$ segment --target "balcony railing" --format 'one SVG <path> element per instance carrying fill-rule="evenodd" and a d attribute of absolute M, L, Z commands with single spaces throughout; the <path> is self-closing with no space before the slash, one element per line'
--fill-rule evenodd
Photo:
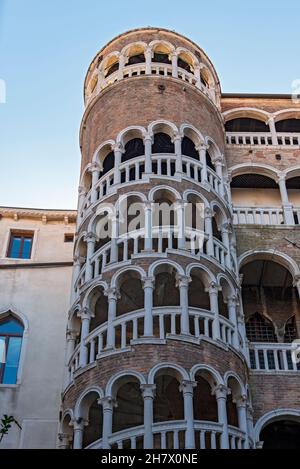
<path fill-rule="evenodd" d="M 293 353 L 297 347 L 291 344 L 279 343 L 250 343 L 250 362 L 252 370 L 259 370 L 270 373 L 277 371 L 284 371 L 295 372 L 300 371 L 300 364 L 293 360 Z"/>
<path fill-rule="evenodd" d="M 271 133 L 257 132 L 226 132 L 226 143 L 230 145 L 239 145 L 262 146 L 273 146 L 273 141 Z M 292 133 L 277 133 L 277 144 L 281 146 L 300 146 L 300 134 Z"/>
<path fill-rule="evenodd" d="M 154 423 L 152 429 L 154 445 L 154 449 L 184 449 L 186 425 L 186 421 L 168 421 L 170 422 Z M 221 437 L 223 430 L 223 425 L 217 422 L 201 421 L 194 421 L 194 424 L 196 448 L 203 449 L 212 449 L 221 448 Z M 143 447 L 144 425 L 114 433 L 109 438 L 109 443 L 112 449 L 134 449 Z M 230 449 L 243 449 L 245 442 L 245 434 L 240 430 L 234 427 L 228 426 L 229 440 L 229 445 Z M 102 439 L 94 442 L 84 449 L 102 449 Z"/>
<path fill-rule="evenodd" d="M 143 338 L 145 310 L 138 310 L 120 316 L 115 319 L 112 324 L 112 331 L 113 343 L 107 348 L 108 322 L 104 323 L 91 332 L 85 340 L 85 344 L 88 350 L 88 363 L 92 364 L 97 360 L 109 353 L 128 350 L 133 342 Z M 169 338 L 175 338 L 180 340 L 181 336 L 180 327 L 181 307 L 177 306 L 169 307 L 154 307 L 152 311 L 153 319 L 154 339 L 159 339 L 163 341 Z M 184 335 L 184 340 L 194 342 L 203 338 L 213 341 L 213 326 L 214 314 L 207 310 L 203 310 L 195 308 L 189 308 L 190 328 L 190 338 Z M 221 340 L 224 344 L 233 346 L 234 324 L 226 318 L 220 315 L 219 318 L 220 336 Z M 80 346 L 78 345 L 74 351 L 69 362 L 69 376 L 70 382 L 73 378 L 73 374 L 79 369 L 79 362 Z"/>
<path fill-rule="evenodd" d="M 271 225 L 281 225 L 285 224 L 284 213 L 283 209 L 280 207 L 245 207 L 233 206 L 233 224 L 248 224 Z M 295 226 L 300 224 L 300 208 L 295 207 L 293 208 L 294 222 Z"/>
<path fill-rule="evenodd" d="M 149 175 L 145 175 L 145 157 L 143 156 L 131 159 L 121 164 L 119 168 L 120 174 L 120 183 L 124 184 L 144 182 L 146 176 L 164 178 L 168 179 L 176 176 L 175 171 L 176 156 L 173 154 L 153 154 L 151 159 L 152 161 L 152 173 Z M 186 156 L 182 156 L 182 177 L 196 184 L 203 184 L 204 182 L 202 175 L 202 166 L 201 162 Z M 96 201 L 100 200 L 107 195 L 112 190 L 114 182 L 114 168 L 100 178 L 95 187 L 97 194 Z M 218 194 L 224 201 L 224 196 L 222 192 L 222 183 L 220 178 L 211 168 L 207 168 L 208 182 L 212 190 Z M 91 189 L 83 201 L 79 216 L 82 220 L 91 204 Z"/>

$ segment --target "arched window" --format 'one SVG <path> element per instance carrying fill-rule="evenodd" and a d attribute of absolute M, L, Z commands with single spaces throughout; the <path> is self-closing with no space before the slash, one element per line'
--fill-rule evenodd
<path fill-rule="evenodd" d="M 296 327 L 295 316 L 291 316 L 286 323 L 285 327 L 284 342 L 286 343 L 290 343 L 297 339 L 297 331 Z"/>
<path fill-rule="evenodd" d="M 210 155 L 208 151 L 206 153 L 206 161 L 207 167 L 208 167 L 213 170 L 215 170 L 215 167 L 213 163 Z"/>
<path fill-rule="evenodd" d="M 136 157 L 143 156 L 144 154 L 144 143 L 142 139 L 140 138 L 134 138 L 126 143 L 125 148 L 125 152 L 122 156 L 122 162 L 124 162 Z"/>
<path fill-rule="evenodd" d="M 226 122 L 225 127 L 226 131 L 235 132 L 263 132 L 265 133 L 269 132 L 269 126 L 262 121 L 258 120 L 259 119 L 247 118 L 236 118 Z"/>
<path fill-rule="evenodd" d="M 21 349 L 24 327 L 14 316 L 8 314 L 0 323 L 0 384 L 16 384 L 18 372 Z"/>
<path fill-rule="evenodd" d="M 195 143 L 188 137 L 184 136 L 182 140 L 182 153 L 183 155 L 188 156 L 197 160 L 199 160 L 199 154 L 196 149 L 195 147 Z"/>
<path fill-rule="evenodd" d="M 271 343 L 277 342 L 277 338 L 274 329 L 273 325 L 270 320 L 268 320 L 263 317 L 258 313 L 256 313 L 250 317 L 246 324 L 246 328 L 247 338 L 252 342 L 273 342 Z"/>
<path fill-rule="evenodd" d="M 144 53 L 139 53 L 141 54 L 132 55 L 134 56 L 129 57 L 128 61 L 126 65 L 132 65 L 140 63 L 144 63 L 145 61 L 145 57 Z"/>
<path fill-rule="evenodd" d="M 101 176 L 105 175 L 108 172 L 112 169 L 114 168 L 114 152 L 112 151 L 106 156 L 103 162 L 103 169 L 101 173 Z"/>
<path fill-rule="evenodd" d="M 175 153 L 175 147 L 173 142 L 172 144 L 171 138 L 169 135 L 161 132 L 154 134 L 154 142 L 152 146 L 152 153 Z"/>

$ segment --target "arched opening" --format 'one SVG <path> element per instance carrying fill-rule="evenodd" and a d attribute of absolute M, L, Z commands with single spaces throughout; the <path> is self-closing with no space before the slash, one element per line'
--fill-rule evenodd
<path fill-rule="evenodd" d="M 284 326 L 291 316 L 291 312 L 297 315 L 300 308 L 300 304 L 297 291 L 293 284 L 293 278 L 289 271 L 282 265 L 272 260 L 262 259 L 258 258 L 244 265 L 241 269 L 241 274 L 243 275 L 242 292 L 247 334 L 250 341 L 257 342 L 284 342 Z"/>
<path fill-rule="evenodd" d="M 216 205 L 215 205 L 211 208 L 213 209 L 212 226 L 213 234 L 214 238 L 215 238 L 222 242 L 222 224 L 226 222 L 225 217 L 220 208 Z"/>
<path fill-rule="evenodd" d="M 120 276 L 118 280 L 118 289 L 120 297 L 117 303 L 117 317 L 128 313 L 134 311 L 144 308 L 144 295 L 140 275 L 137 271 L 129 269 Z"/>
<path fill-rule="evenodd" d="M 241 397 L 241 393 L 240 386 L 236 379 L 234 377 L 230 377 L 228 380 L 227 384 L 230 391 L 229 395 L 227 395 L 226 405 L 227 411 L 227 415 L 228 425 L 239 428 L 239 424 L 238 413 L 236 402 Z"/>
<path fill-rule="evenodd" d="M 108 304 L 107 297 L 104 293 L 103 287 L 97 287 L 92 293 L 90 299 L 90 307 L 94 314 L 90 322 L 90 332 L 91 332 L 102 324 L 107 323 L 108 313 Z"/>
<path fill-rule="evenodd" d="M 194 144 L 193 140 L 186 136 L 184 136 L 182 140 L 182 155 L 187 156 L 199 161 L 199 154 L 195 147 L 195 142 Z"/>
<path fill-rule="evenodd" d="M 175 147 L 170 136 L 170 135 L 167 134 L 163 132 L 157 132 L 159 133 L 155 133 L 152 148 L 152 153 L 154 154 L 161 153 L 165 153 L 169 154 L 170 153 L 174 154 L 175 152 Z"/>
<path fill-rule="evenodd" d="M 22 343 L 24 331 L 24 327 L 20 320 L 19 320 L 10 312 L 0 317 L 0 342 L 1 348 L 0 353 L 0 384 L 8 385 L 17 383 L 18 374 Z"/>
<path fill-rule="evenodd" d="M 225 130 L 229 132 L 248 132 L 252 133 L 259 132 L 267 133 L 271 130 L 269 130 L 269 126 L 264 122 L 260 120 L 252 118 L 244 117 L 241 117 L 229 120 L 225 123 Z"/>
<path fill-rule="evenodd" d="M 285 325 L 284 336 L 284 342 L 286 343 L 290 343 L 297 339 L 297 332 L 295 316 L 291 316 L 287 321 Z"/>
<path fill-rule="evenodd" d="M 194 420 L 218 422 L 218 410 L 216 398 L 213 392 L 211 384 L 212 379 L 207 379 L 206 373 L 198 372 L 195 377 L 197 385 L 194 391 L 193 400 L 194 398 Z"/>
<path fill-rule="evenodd" d="M 197 194 L 189 193 L 186 199 L 187 203 L 184 208 L 185 216 L 185 234 L 186 240 L 190 241 L 190 248 L 194 254 L 198 254 L 203 251 L 205 229 L 204 222 L 204 217 L 205 203 Z"/>
<path fill-rule="evenodd" d="M 184 418 L 183 396 L 179 389 L 180 383 L 176 377 L 168 373 L 168 370 L 161 371 L 156 375 L 155 380 L 156 390 L 154 402 L 154 407 L 153 411 L 154 415 L 154 422 L 162 422 L 178 420 L 183 420 Z"/>
<path fill-rule="evenodd" d="M 102 161 L 102 169 L 100 174 L 100 178 L 101 177 L 107 173 L 112 169 L 114 168 L 114 164 L 115 158 L 113 150 L 106 155 Z"/>
<path fill-rule="evenodd" d="M 113 416 L 113 433 L 123 430 L 143 425 L 144 421 L 143 403 L 143 399 L 140 387 L 140 383 L 138 379 L 133 376 L 126 376 L 119 379 L 115 384 L 115 396 L 117 405 L 114 409 Z M 124 448 L 128 447 L 130 440 L 124 443 Z"/>
<path fill-rule="evenodd" d="M 142 252 L 144 248 L 144 238 L 145 218 L 144 201 L 139 196 L 133 195 L 129 195 L 122 200 L 119 207 L 119 237 L 124 237 L 124 242 L 118 243 L 118 258 L 119 262 L 130 259 L 132 255 Z M 125 248 L 127 252 L 123 252 Z"/>
<path fill-rule="evenodd" d="M 233 292 L 231 292 L 231 289 L 227 281 L 223 278 L 221 278 L 220 283 L 221 291 L 218 292 L 218 300 L 219 314 L 224 317 L 228 319 L 229 319 L 228 302 L 228 298 L 233 295 Z"/>
<path fill-rule="evenodd" d="M 104 246 L 111 241 L 112 231 L 112 225 L 111 214 L 107 210 L 100 214 L 99 214 L 95 220 L 94 225 L 94 230 L 97 237 L 95 242 L 94 253 L 95 253 Z M 110 253 L 108 253 L 108 257 L 107 262 L 111 261 L 109 259 Z"/>
<path fill-rule="evenodd" d="M 141 156 L 143 156 L 145 152 L 143 139 L 139 138 L 133 138 L 127 142 L 124 149 L 125 151 L 122 156 L 122 162 L 125 162 L 131 159 Z"/>
<path fill-rule="evenodd" d="M 194 71 L 192 61 L 189 55 L 185 53 L 181 53 L 178 57 L 178 67 L 181 68 L 190 73 L 194 73 L 192 72 Z"/>
<path fill-rule="evenodd" d="M 207 167 L 214 171 L 215 171 L 215 166 L 212 161 L 211 155 L 210 155 L 209 151 L 206 151 L 206 163 Z"/>
<path fill-rule="evenodd" d="M 292 420 L 287 416 L 286 418 L 282 417 L 282 419 L 278 420 L 268 424 L 264 427 L 260 434 L 260 441 L 263 441 L 263 449 L 299 449 L 300 445 L 300 422 Z"/>
<path fill-rule="evenodd" d="M 144 63 L 145 61 L 145 57 L 144 48 L 142 45 L 138 44 L 134 44 L 127 50 L 126 55 L 128 59 L 126 65 L 126 66 L 133 65 L 140 63 Z"/>
<path fill-rule="evenodd" d="M 73 431 L 73 423 L 70 415 L 66 414 L 61 424 L 61 429 L 62 437 L 64 441 L 64 449 L 72 449 L 73 447 L 73 440 L 74 436 Z"/>
<path fill-rule="evenodd" d="M 164 44 L 157 44 L 153 49 L 153 57 L 152 61 L 156 63 L 158 63 L 171 64 L 170 55 L 171 50 Z"/>
<path fill-rule="evenodd" d="M 84 189 L 86 193 L 90 191 L 92 187 L 92 175 L 90 171 L 88 170 L 86 170 L 83 176 L 82 181 Z"/>
<path fill-rule="evenodd" d="M 300 225 L 300 175 L 299 175 L 286 179 L 286 186 L 288 194 L 288 198 L 290 203 L 293 204 L 294 210 L 294 220 L 296 225 Z"/>
<path fill-rule="evenodd" d="M 84 402 L 81 404 L 84 408 L 83 415 L 84 415 L 87 425 L 84 426 L 83 435 L 83 448 L 85 448 L 96 441 L 102 438 L 103 417 L 102 406 L 98 403 L 99 395 L 95 392 L 91 392 L 84 398 Z"/>
<path fill-rule="evenodd" d="M 203 271 L 201 269 L 193 268 L 190 273 L 191 281 L 189 284 L 188 298 L 190 307 L 202 309 L 210 311 L 210 301 L 209 294 L 206 290 L 205 286 L 206 282 Z"/>
<path fill-rule="evenodd" d="M 291 119 L 286 119 L 278 121 L 275 123 L 276 131 L 280 133 L 299 133 L 300 135 L 300 119 L 290 118 Z"/>
<path fill-rule="evenodd" d="M 165 252 L 170 246 L 174 249 L 177 249 L 178 244 L 177 229 L 177 224 L 176 197 L 172 192 L 166 189 L 160 189 L 155 192 L 154 196 L 152 214 L 153 240 L 153 248 L 155 252 Z"/>
<path fill-rule="evenodd" d="M 236 176 L 233 177 L 231 184 L 232 202 L 234 206 L 239 207 L 260 208 L 273 207 L 278 209 L 282 207 L 282 202 L 278 185 L 271 177 L 255 173 L 249 173 Z M 273 224 L 273 218 L 270 222 L 269 216 L 267 212 L 263 213 L 259 210 L 257 211 L 253 210 L 251 215 L 249 214 L 247 219 L 241 219 L 240 223 L 250 222 L 260 224 Z M 283 224 L 283 215 L 281 215 L 280 218 Z"/>
<path fill-rule="evenodd" d="M 119 70 L 119 62 L 117 57 L 115 56 L 114 56 L 110 58 L 106 64 L 104 71 L 104 77 L 106 78 L 113 74 L 115 72 Z"/>
<path fill-rule="evenodd" d="M 179 288 L 177 286 L 176 274 L 177 274 L 176 270 L 172 266 L 165 264 L 156 269 L 155 276 L 155 288 L 153 294 L 153 307 L 174 306 L 179 306 L 180 302 L 179 292 Z"/>

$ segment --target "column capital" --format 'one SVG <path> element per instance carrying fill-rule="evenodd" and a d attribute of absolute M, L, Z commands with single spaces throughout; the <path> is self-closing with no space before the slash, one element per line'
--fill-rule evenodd
<path fill-rule="evenodd" d="M 206 289 L 205 287 L 205 291 L 209 293 L 210 294 L 218 294 L 218 292 L 219 292 L 221 288 L 218 286 L 216 282 L 210 282 L 209 286 Z"/>
<path fill-rule="evenodd" d="M 101 171 L 101 167 L 99 163 L 98 162 L 95 162 L 91 163 L 91 165 L 89 169 L 90 172 L 99 171 Z"/>
<path fill-rule="evenodd" d="M 228 306 L 237 306 L 239 304 L 239 300 L 237 296 L 236 295 L 232 295 L 227 297 L 227 302 Z"/>
<path fill-rule="evenodd" d="M 229 388 L 226 386 L 222 384 L 218 384 L 212 391 L 212 395 L 215 395 L 217 400 L 220 399 L 227 399 L 227 397 L 230 393 L 231 392 Z"/>
<path fill-rule="evenodd" d="M 199 152 L 202 150 L 208 151 L 207 150 L 209 149 L 209 145 L 208 145 L 204 143 L 201 143 L 195 146 L 195 150 Z"/>
<path fill-rule="evenodd" d="M 184 394 L 193 394 L 194 387 L 195 389 L 197 385 L 197 382 L 193 381 L 183 380 L 180 385 L 179 390 Z"/>
<path fill-rule="evenodd" d="M 206 207 L 204 210 L 204 217 L 207 218 L 212 218 L 213 216 L 213 211 L 210 207 Z"/>
<path fill-rule="evenodd" d="M 176 286 L 180 288 L 180 287 L 184 287 L 188 288 L 189 283 L 192 281 L 191 277 L 185 275 L 177 274 L 176 277 Z"/>
<path fill-rule="evenodd" d="M 144 144 L 147 141 L 151 141 L 149 142 L 153 143 L 153 134 L 147 133 L 145 133 L 143 137 Z"/>
<path fill-rule="evenodd" d="M 277 175 L 277 177 L 276 182 L 279 183 L 283 181 L 284 183 L 286 180 L 286 173 L 282 172 L 279 172 Z"/>
<path fill-rule="evenodd" d="M 155 277 L 143 277 L 142 280 L 143 285 L 143 289 L 147 288 L 151 288 L 154 289 L 155 285 Z"/>
<path fill-rule="evenodd" d="M 90 319 L 94 317 L 94 313 L 89 309 L 90 308 L 84 307 L 77 313 L 77 317 L 81 318 L 81 320 L 88 319 Z"/>
<path fill-rule="evenodd" d="M 99 398 L 97 401 L 98 404 L 102 406 L 104 412 L 105 411 L 112 411 L 114 407 L 118 407 L 117 406 L 116 400 L 113 397 L 109 396 L 105 396 L 107 397 Z"/>
<path fill-rule="evenodd" d="M 86 233 L 84 237 L 84 241 L 88 243 L 89 242 L 93 242 L 97 241 L 97 237 L 95 233 L 91 232 L 87 232 L 89 233 Z"/>
<path fill-rule="evenodd" d="M 247 396 L 245 395 L 241 395 L 241 396 L 235 399 L 233 399 L 233 402 L 236 404 L 237 408 L 245 408 L 246 410 L 247 404 Z"/>
<path fill-rule="evenodd" d="M 221 225 L 221 231 L 224 232 L 228 233 L 228 234 L 232 233 L 233 230 L 232 225 L 229 221 L 227 221 Z"/>
<path fill-rule="evenodd" d="M 224 159 L 223 155 L 220 155 L 216 156 L 216 157 L 212 159 L 212 163 L 216 165 L 224 166 Z"/>
<path fill-rule="evenodd" d="M 67 341 L 73 340 L 77 340 L 76 339 L 78 335 L 78 333 L 74 330 L 69 329 L 66 333 L 66 337 Z"/>
<path fill-rule="evenodd" d="M 123 154 L 124 152 L 125 154 L 125 150 L 122 144 L 122 143 L 119 142 L 112 145 L 112 151 L 117 152 L 117 151 Z"/>
<path fill-rule="evenodd" d="M 268 125 L 271 123 L 274 123 L 274 116 L 272 115 L 268 117 L 265 122 L 267 126 Z"/>
<path fill-rule="evenodd" d="M 147 201 L 149 200 L 145 201 L 144 200 L 143 205 L 145 210 L 151 210 L 152 208 L 152 206 L 153 202 L 151 201 Z"/>
<path fill-rule="evenodd" d="M 104 295 L 107 296 L 109 301 L 112 300 L 113 300 L 117 301 L 120 297 L 120 293 L 118 289 L 114 287 L 110 287 L 112 288 L 109 288 L 104 291 Z"/>
<path fill-rule="evenodd" d="M 85 420 L 81 417 L 78 418 L 73 420 L 72 424 L 74 431 L 83 431 L 84 427 L 88 425 L 88 421 Z"/>
<path fill-rule="evenodd" d="M 156 386 L 155 384 L 142 384 L 140 387 L 144 399 L 149 398 L 154 399 L 155 396 Z"/>
<path fill-rule="evenodd" d="M 177 141 L 181 141 L 183 137 L 183 134 L 178 132 L 179 133 L 175 133 L 172 138 L 171 140 L 173 144 L 174 143 Z"/>

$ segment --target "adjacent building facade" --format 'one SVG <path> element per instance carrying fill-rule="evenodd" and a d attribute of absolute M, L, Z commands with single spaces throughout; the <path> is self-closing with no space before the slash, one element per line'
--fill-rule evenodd
<path fill-rule="evenodd" d="M 300 370 L 297 343 L 300 330 L 300 103 L 288 96 L 222 95 L 218 77 L 212 63 L 203 50 L 190 40 L 174 32 L 162 29 L 146 28 L 127 32 L 112 40 L 97 54 L 88 70 L 84 87 L 85 110 L 80 131 L 82 159 L 76 227 L 72 225 L 76 214 L 65 212 L 51 219 L 50 214 L 35 210 L 34 222 L 27 220 L 26 210 L 4 209 L 0 225 L 4 248 L 0 269 L 4 301 L 1 294 L 0 337 L 15 338 L 21 352 L 15 385 L 0 384 L 0 405 L 21 421 L 22 430 L 15 429 L 5 443 L 22 447 L 53 447 L 58 427 L 57 448 L 240 448 L 297 447 L 300 441 Z M 29 253 L 28 235 L 36 229 L 41 238 L 40 253 L 53 267 L 38 266 L 29 270 L 23 262 L 7 259 Z M 42 368 L 42 355 L 56 375 L 46 393 L 42 382 L 50 378 L 43 368 L 30 369 L 29 347 L 42 353 L 35 359 Z M 49 403 L 40 412 L 24 404 L 31 391 Z M 19 376 L 27 373 L 41 383 L 34 388 Z M 75 242 L 63 243 L 71 233 L 75 233 Z M 2 365 L 2 376 L 14 376 Z M 36 326 L 41 328 L 38 339 L 33 331 Z M 70 265 L 73 246 L 73 271 Z"/>

